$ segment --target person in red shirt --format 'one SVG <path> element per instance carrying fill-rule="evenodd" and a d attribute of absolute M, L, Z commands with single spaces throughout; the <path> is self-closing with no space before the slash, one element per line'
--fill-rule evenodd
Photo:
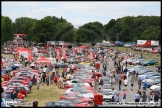
<path fill-rule="evenodd" d="M 18 99 L 23 99 L 25 97 L 23 95 L 19 90 L 18 95 Z"/>
<path fill-rule="evenodd" d="M 120 78 L 122 82 L 123 85 L 124 81 L 124 77 L 121 73 Z"/>

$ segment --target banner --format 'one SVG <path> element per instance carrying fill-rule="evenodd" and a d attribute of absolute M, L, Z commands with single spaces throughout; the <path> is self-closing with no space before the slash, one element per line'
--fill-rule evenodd
<path fill-rule="evenodd" d="M 56 57 L 59 61 L 60 57 L 60 49 L 56 49 Z"/>
<path fill-rule="evenodd" d="M 63 48 L 62 50 L 63 54 L 62 55 L 63 59 L 66 59 L 66 48 Z"/>
<path fill-rule="evenodd" d="M 16 55 L 20 56 L 19 55 L 18 46 L 18 42 L 16 45 Z"/>
<path fill-rule="evenodd" d="M 94 59 L 94 52 L 91 51 L 90 54 L 90 60 L 93 61 Z"/>
<path fill-rule="evenodd" d="M 72 54 L 76 54 L 74 52 L 74 47 L 72 47 Z"/>
<path fill-rule="evenodd" d="M 32 51 L 30 50 L 28 50 L 28 59 L 29 61 L 32 60 Z"/>
<path fill-rule="evenodd" d="M 77 53 L 80 53 L 80 48 L 77 48 Z"/>

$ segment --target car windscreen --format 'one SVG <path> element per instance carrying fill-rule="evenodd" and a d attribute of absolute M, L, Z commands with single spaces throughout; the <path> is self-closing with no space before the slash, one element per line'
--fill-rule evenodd
<path fill-rule="evenodd" d="M 113 87 L 111 86 L 102 86 L 102 89 L 111 89 Z"/>
<path fill-rule="evenodd" d="M 111 95 L 111 91 L 107 90 L 103 90 L 102 93 L 104 95 Z"/>
<path fill-rule="evenodd" d="M 83 89 L 78 89 L 78 91 L 82 94 L 89 93 L 87 90 Z"/>
<path fill-rule="evenodd" d="M 83 101 L 79 99 L 74 99 L 73 102 L 74 104 L 83 103 Z"/>

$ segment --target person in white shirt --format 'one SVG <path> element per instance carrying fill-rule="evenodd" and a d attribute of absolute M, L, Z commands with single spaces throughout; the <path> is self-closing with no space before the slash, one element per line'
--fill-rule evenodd
<path fill-rule="evenodd" d="M 43 73 L 44 71 L 46 74 L 47 70 L 46 65 L 43 69 Z"/>
<path fill-rule="evenodd" d="M 124 86 L 126 87 L 126 91 L 127 89 L 128 82 L 127 78 L 124 80 Z"/>
<path fill-rule="evenodd" d="M 127 71 L 127 80 L 129 76 L 129 71 Z"/>

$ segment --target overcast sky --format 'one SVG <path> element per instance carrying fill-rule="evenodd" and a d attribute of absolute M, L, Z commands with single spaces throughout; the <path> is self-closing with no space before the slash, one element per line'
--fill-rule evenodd
<path fill-rule="evenodd" d="M 27 2 L 3 2 L 5 1 L 1 2 L 1 11 L 3 16 L 7 16 L 11 18 L 13 22 L 14 22 L 16 18 L 23 17 L 28 17 L 32 18 L 41 19 L 46 16 L 55 16 L 60 18 L 61 16 L 69 22 L 70 22 L 77 28 L 85 23 L 97 21 L 103 23 L 101 24 L 106 24 L 112 19 L 116 19 L 121 18 L 125 16 L 136 16 L 140 15 L 147 16 L 145 15 L 152 16 L 150 15 L 157 16 L 161 16 L 161 6 L 160 2 L 152 2 L 154 1 L 148 2 L 150 1 L 144 2 L 130 2 L 132 1 L 126 2 L 69 2 L 55 2 Z"/>

